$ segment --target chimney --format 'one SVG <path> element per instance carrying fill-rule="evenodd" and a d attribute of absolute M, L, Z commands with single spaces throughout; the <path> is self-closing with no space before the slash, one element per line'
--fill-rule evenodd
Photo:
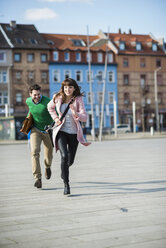
<path fill-rule="evenodd" d="M 130 28 L 129 30 L 129 34 L 132 34 L 132 30 Z"/>
<path fill-rule="evenodd" d="M 119 34 L 121 34 L 121 28 L 119 28 L 118 31 Z"/>
<path fill-rule="evenodd" d="M 16 21 L 10 21 L 10 27 L 15 28 L 16 28 Z"/>

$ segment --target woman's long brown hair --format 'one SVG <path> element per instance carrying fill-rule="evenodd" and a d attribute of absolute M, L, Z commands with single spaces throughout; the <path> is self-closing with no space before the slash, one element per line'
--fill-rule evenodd
<path fill-rule="evenodd" d="M 73 97 L 82 96 L 84 96 L 84 94 L 85 93 L 81 92 L 81 88 L 74 79 L 70 78 L 65 79 L 62 83 L 61 88 L 59 92 L 53 96 L 53 100 L 55 103 L 55 99 L 60 96 L 62 96 L 62 102 L 65 102 L 65 99 L 64 86 L 73 86 L 75 90 L 74 89 L 73 96 Z"/>

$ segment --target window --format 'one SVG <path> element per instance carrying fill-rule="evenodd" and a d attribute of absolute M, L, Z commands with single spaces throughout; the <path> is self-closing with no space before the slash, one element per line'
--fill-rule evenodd
<path fill-rule="evenodd" d="M 103 71 L 98 71 L 97 75 L 96 76 L 98 83 L 101 83 L 103 79 Z"/>
<path fill-rule="evenodd" d="M 104 92 L 98 92 L 98 104 L 101 104 L 102 103 L 103 93 Z"/>
<path fill-rule="evenodd" d="M 120 42 L 120 50 L 125 50 L 125 42 Z"/>
<path fill-rule="evenodd" d="M 21 54 L 19 53 L 15 53 L 14 56 L 14 62 L 21 62 Z"/>
<path fill-rule="evenodd" d="M 114 100 L 114 92 L 108 92 L 108 100 L 109 104 L 113 104 Z"/>
<path fill-rule="evenodd" d="M 21 103 L 22 103 L 22 94 L 23 93 L 19 92 L 17 93 L 16 94 L 16 104 Z"/>
<path fill-rule="evenodd" d="M 41 71 L 41 82 L 45 84 L 49 83 L 48 82 L 48 72 L 46 71 Z"/>
<path fill-rule="evenodd" d="M 0 71 L 0 83 L 7 83 L 7 71 Z"/>
<path fill-rule="evenodd" d="M 90 74 L 88 70 L 87 73 L 87 82 L 90 82 Z M 91 82 L 93 77 L 93 72 L 91 70 Z"/>
<path fill-rule="evenodd" d="M 64 78 L 67 79 L 67 78 L 71 78 L 71 71 L 67 70 L 65 70 L 64 73 Z"/>
<path fill-rule="evenodd" d="M 162 74 L 157 74 L 157 83 L 158 85 L 162 85 L 163 81 Z"/>
<path fill-rule="evenodd" d="M 156 59 L 156 65 L 157 67 L 161 67 L 161 60 L 160 59 Z"/>
<path fill-rule="evenodd" d="M 79 62 L 81 61 L 81 53 L 80 52 L 76 52 L 76 61 Z"/>
<path fill-rule="evenodd" d="M 76 72 L 76 81 L 78 82 L 82 82 L 82 71 L 78 70 Z"/>
<path fill-rule="evenodd" d="M 140 61 L 140 67 L 142 68 L 146 67 L 146 63 L 145 58 L 141 58 Z"/>
<path fill-rule="evenodd" d="M 32 44 L 38 44 L 38 41 L 35 39 L 31 38 L 30 40 L 29 38 L 29 42 Z"/>
<path fill-rule="evenodd" d="M 98 53 L 97 56 L 97 61 L 99 62 L 103 62 L 103 54 L 102 53 Z"/>
<path fill-rule="evenodd" d="M 73 43 L 74 46 L 82 46 L 80 47 L 86 46 L 83 40 L 79 39 L 71 39 Z"/>
<path fill-rule="evenodd" d="M 65 61 L 69 61 L 70 59 L 69 52 L 65 52 L 64 55 L 64 57 Z"/>
<path fill-rule="evenodd" d="M 144 88 L 146 85 L 146 75 L 141 75 L 140 78 L 140 82 L 141 88 Z"/>
<path fill-rule="evenodd" d="M 123 84 L 125 85 L 129 85 L 129 75 L 128 74 L 124 74 L 123 77 Z"/>
<path fill-rule="evenodd" d="M 108 63 L 112 63 L 113 61 L 113 54 L 112 53 L 108 53 Z"/>
<path fill-rule="evenodd" d="M 163 95 L 160 91 L 158 94 L 158 104 L 162 104 L 163 102 Z"/>
<path fill-rule="evenodd" d="M 0 52 L 0 62 L 6 62 L 6 53 L 4 52 Z"/>
<path fill-rule="evenodd" d="M 21 71 L 16 71 L 15 74 L 15 79 L 17 82 L 21 81 L 22 74 Z"/>
<path fill-rule="evenodd" d="M 41 62 L 47 62 L 47 54 L 41 54 Z"/>
<path fill-rule="evenodd" d="M 30 62 L 34 62 L 34 54 L 33 53 L 29 53 L 28 55 L 27 53 L 27 61 Z"/>
<path fill-rule="evenodd" d="M 55 43 L 51 40 L 47 40 L 47 43 L 50 45 L 54 45 Z"/>
<path fill-rule="evenodd" d="M 21 44 L 25 43 L 24 42 L 23 39 L 19 38 L 15 38 L 16 42 L 16 43 Z"/>
<path fill-rule="evenodd" d="M 152 45 L 152 51 L 157 51 L 157 45 L 158 44 L 154 43 Z"/>
<path fill-rule="evenodd" d="M 142 49 L 141 44 L 142 43 L 138 42 L 136 44 L 136 50 L 139 51 Z"/>
<path fill-rule="evenodd" d="M 5 91 L 1 91 L 0 94 L 0 105 L 3 105 L 8 104 L 8 93 Z"/>
<path fill-rule="evenodd" d="M 53 70 L 53 82 L 60 82 L 60 75 L 59 70 Z"/>
<path fill-rule="evenodd" d="M 88 92 L 87 101 L 88 104 L 92 103 L 91 102 L 91 94 L 92 93 Z M 93 98 L 93 93 L 92 96 Z"/>
<path fill-rule="evenodd" d="M 129 97 L 129 93 L 124 93 L 124 103 L 125 105 L 129 105 L 130 101 Z"/>
<path fill-rule="evenodd" d="M 109 71 L 108 74 L 108 81 L 110 82 L 114 82 L 114 73 L 111 71 Z"/>
<path fill-rule="evenodd" d="M 128 67 L 129 66 L 128 59 L 129 58 L 123 58 L 123 67 Z"/>
<path fill-rule="evenodd" d="M 29 83 L 33 83 L 35 78 L 35 76 L 34 71 L 28 71 L 28 81 Z"/>
<path fill-rule="evenodd" d="M 53 59 L 54 61 L 58 61 L 59 57 L 59 55 L 58 51 L 54 51 L 53 54 Z"/>

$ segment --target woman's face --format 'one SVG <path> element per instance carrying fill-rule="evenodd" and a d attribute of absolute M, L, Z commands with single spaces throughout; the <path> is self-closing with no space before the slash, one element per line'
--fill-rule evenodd
<path fill-rule="evenodd" d="M 75 89 L 74 86 L 64 86 L 64 92 L 66 96 L 73 96 L 73 93 Z"/>

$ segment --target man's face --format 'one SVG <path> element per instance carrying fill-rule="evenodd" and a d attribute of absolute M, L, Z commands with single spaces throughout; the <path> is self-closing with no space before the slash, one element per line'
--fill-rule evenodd
<path fill-rule="evenodd" d="M 31 96 L 33 101 L 36 103 L 38 103 L 40 99 L 41 95 L 41 92 L 38 90 L 33 90 L 31 94 L 30 92 L 30 96 Z"/>

